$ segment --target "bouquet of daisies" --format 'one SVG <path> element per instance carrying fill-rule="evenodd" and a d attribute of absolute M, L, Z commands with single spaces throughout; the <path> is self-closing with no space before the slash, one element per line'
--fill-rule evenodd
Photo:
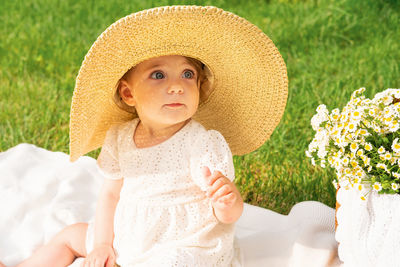
<path fill-rule="evenodd" d="M 400 134 L 398 130 L 400 126 L 400 89 L 388 89 L 375 95 L 372 100 L 367 98 L 363 95 L 365 88 L 361 88 L 353 92 L 349 102 L 341 111 L 337 108 L 329 112 L 324 104 L 317 107 L 317 113 L 311 118 L 311 124 L 316 133 L 305 154 L 310 158 L 313 165 L 319 164 L 323 169 L 327 164 L 336 170 L 336 176 L 333 182 L 336 188 L 340 187 L 357 190 L 360 194 L 361 199 L 365 200 L 368 193 L 374 190 L 380 193 L 394 194 L 399 193 L 400 183 Z"/>

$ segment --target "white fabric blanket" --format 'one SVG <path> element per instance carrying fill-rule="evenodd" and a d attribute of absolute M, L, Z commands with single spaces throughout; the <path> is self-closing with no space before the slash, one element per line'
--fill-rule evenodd
<path fill-rule="evenodd" d="M 0 154 L 0 209 L 3 216 L 0 221 L 0 261 L 11 267 L 31 255 L 33 251 L 41 245 L 48 242 L 54 234 L 67 225 L 79 222 L 88 222 L 94 215 L 97 196 L 103 177 L 97 172 L 95 159 L 88 157 L 83 157 L 71 164 L 67 154 L 60 152 L 53 152 L 28 144 L 20 144 Z M 340 266 L 337 254 L 337 245 L 334 234 L 334 209 L 316 201 L 307 201 L 296 204 L 287 216 L 279 214 L 270 210 L 247 204 L 241 217 L 236 224 L 236 236 L 242 256 L 242 260 L 245 267 L 260 266 Z M 78 266 L 82 259 L 78 259 L 70 266 Z"/>

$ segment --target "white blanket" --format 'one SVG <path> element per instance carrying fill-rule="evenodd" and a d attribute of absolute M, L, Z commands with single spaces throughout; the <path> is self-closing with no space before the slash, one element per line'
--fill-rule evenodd
<path fill-rule="evenodd" d="M 97 196 L 103 177 L 97 172 L 95 159 L 88 157 L 83 157 L 71 164 L 67 154 L 60 152 L 53 152 L 28 144 L 20 144 L 0 154 L 0 209 L 3 216 L 0 221 L 0 261 L 7 265 L 14 265 L 31 255 L 33 251 L 41 245 L 48 242 L 54 234 L 67 225 L 79 222 L 88 222 L 94 215 Z M 295 205 L 288 216 L 279 214 L 270 210 L 247 204 L 241 217 L 236 224 L 236 237 L 243 257 L 242 261 L 246 267 L 258 266 L 338 266 L 340 263 L 337 257 L 337 243 L 334 236 L 334 209 L 316 201 L 305 201 Z M 70 266 L 78 266 L 82 259 L 78 259 Z"/>

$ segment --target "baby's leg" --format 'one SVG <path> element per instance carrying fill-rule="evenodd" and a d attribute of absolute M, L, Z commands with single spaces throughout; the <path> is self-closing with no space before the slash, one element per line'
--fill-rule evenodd
<path fill-rule="evenodd" d="M 29 258 L 16 266 L 19 267 L 28 267 L 45 266 L 64 267 L 70 265 L 74 261 L 76 257 L 86 257 L 86 235 L 88 224 L 86 223 L 78 223 L 66 227 L 54 236 L 49 243 L 41 247 Z"/>

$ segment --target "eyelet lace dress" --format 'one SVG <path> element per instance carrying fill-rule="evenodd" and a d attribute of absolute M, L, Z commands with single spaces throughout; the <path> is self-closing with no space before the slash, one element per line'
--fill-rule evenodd
<path fill-rule="evenodd" d="M 205 195 L 207 186 L 201 170 L 202 166 L 209 166 L 211 173 L 217 169 L 233 181 L 235 173 L 230 149 L 224 138 L 218 131 L 205 129 L 201 124 L 192 119 L 181 129 L 171 137 L 163 142 L 151 147 L 137 148 L 134 142 L 133 134 L 140 119 L 136 118 L 123 124 L 111 126 L 106 135 L 105 141 L 97 161 L 98 168 L 107 179 L 124 179 L 114 217 L 114 239 L 113 246 L 117 255 L 116 263 L 122 267 L 143 266 L 242 266 L 242 256 L 234 236 L 235 224 L 224 224 L 218 221 L 213 212 L 211 202 Z M 94 220 L 88 226 L 86 245 L 88 254 L 93 248 Z"/>

